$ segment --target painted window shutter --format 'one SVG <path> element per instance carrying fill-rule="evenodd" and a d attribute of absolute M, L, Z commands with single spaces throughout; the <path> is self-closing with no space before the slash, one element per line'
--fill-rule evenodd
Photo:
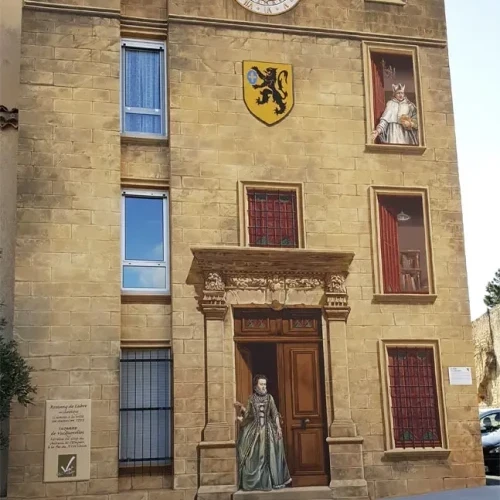
<path fill-rule="evenodd" d="M 383 285 L 384 293 L 400 293 L 400 276 L 399 253 L 398 230 L 397 216 L 395 212 L 379 201 L 380 225 L 380 248 L 382 260 Z"/>
<path fill-rule="evenodd" d="M 385 100 L 384 81 L 381 60 L 380 56 L 372 56 L 371 64 L 372 66 L 372 83 L 373 101 L 374 123 L 376 127 L 385 109 L 386 104 Z"/>

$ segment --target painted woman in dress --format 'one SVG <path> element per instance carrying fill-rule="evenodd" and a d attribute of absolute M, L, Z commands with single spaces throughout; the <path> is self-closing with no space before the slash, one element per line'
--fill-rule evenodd
<path fill-rule="evenodd" d="M 237 445 L 239 477 L 239 488 L 247 491 L 258 490 L 269 490 L 283 488 L 291 483 L 291 479 L 285 456 L 282 432 L 278 412 L 273 398 L 267 391 L 267 378 L 263 375 L 254 376 L 254 393 L 249 397 L 246 409 L 239 401 L 234 404 L 238 414 L 237 418 L 241 428 Z"/>
<path fill-rule="evenodd" d="M 381 143 L 387 144 L 418 145 L 418 133 L 417 110 L 416 106 L 405 95 L 405 86 L 400 83 L 397 85 L 392 85 L 393 91 L 393 98 L 387 102 L 384 112 L 381 117 L 379 122 L 372 134 L 373 141 L 379 136 Z"/>

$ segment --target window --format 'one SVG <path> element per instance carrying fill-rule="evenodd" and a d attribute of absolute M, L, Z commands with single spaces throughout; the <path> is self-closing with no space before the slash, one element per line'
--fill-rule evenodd
<path fill-rule="evenodd" d="M 379 150 L 388 149 L 421 152 L 425 151 L 422 116 L 422 105 L 418 67 L 418 51 L 416 47 L 403 47 L 386 44 L 364 43 L 366 105 L 368 110 L 367 117 L 367 147 L 371 150 Z"/>
<path fill-rule="evenodd" d="M 122 40 L 121 67 L 121 83 L 122 87 L 121 98 L 122 113 L 121 120 L 122 133 L 137 136 L 166 136 L 165 75 L 165 44 L 160 42 L 152 42 L 133 40 Z"/>
<path fill-rule="evenodd" d="M 242 219 L 245 223 L 242 232 L 244 236 L 243 244 L 254 247 L 298 248 L 302 246 L 302 215 L 300 190 L 298 186 L 272 184 L 260 185 L 243 183 L 242 187 L 243 209 Z"/>
<path fill-rule="evenodd" d="M 432 260 L 428 227 L 427 193 L 425 189 L 372 188 L 372 194 L 374 202 L 372 222 L 376 226 L 373 231 L 377 239 L 373 245 L 376 252 L 374 260 L 377 267 L 375 292 L 376 298 L 381 298 L 377 295 L 384 295 L 387 300 L 399 299 L 405 296 L 420 296 L 423 301 L 435 300 L 432 267 Z"/>
<path fill-rule="evenodd" d="M 443 414 L 443 400 L 438 343 L 433 341 L 414 342 L 409 344 L 391 340 L 382 342 L 382 356 L 381 365 L 385 371 L 384 404 L 387 413 L 385 417 L 387 445 L 387 450 L 410 449 L 445 449 L 446 437 Z"/>
<path fill-rule="evenodd" d="M 480 418 L 480 425 L 481 433 L 489 433 L 494 431 L 498 431 L 500 428 L 500 410 L 495 412 L 490 412 Z"/>
<path fill-rule="evenodd" d="M 134 469 L 148 467 L 166 466 L 172 464 L 172 443 L 171 438 L 172 428 L 171 381 L 171 349 L 142 349 L 138 350 L 122 349 L 120 364 L 120 428 L 119 459 L 120 469 Z"/>
<path fill-rule="evenodd" d="M 129 293 L 146 293 L 150 294 L 161 293 L 166 294 L 170 292 L 169 260 L 169 239 L 168 196 L 167 192 L 136 190 L 131 189 L 122 191 L 122 291 Z"/>

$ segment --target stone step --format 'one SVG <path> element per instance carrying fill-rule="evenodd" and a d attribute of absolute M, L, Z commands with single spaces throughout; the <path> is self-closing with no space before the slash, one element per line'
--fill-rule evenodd
<path fill-rule="evenodd" d="M 307 487 L 287 488 L 267 492 L 263 491 L 237 491 L 233 496 L 233 500 L 333 500 L 333 495 L 332 491 L 329 487 L 316 486 L 312 487 Z"/>

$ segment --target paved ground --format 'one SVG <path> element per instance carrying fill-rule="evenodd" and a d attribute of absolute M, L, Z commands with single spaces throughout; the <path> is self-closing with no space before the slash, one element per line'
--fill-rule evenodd
<path fill-rule="evenodd" d="M 500 486 L 484 486 L 486 487 L 455 490 L 451 490 L 443 492 L 407 497 L 394 497 L 389 500 L 500 500 Z"/>

